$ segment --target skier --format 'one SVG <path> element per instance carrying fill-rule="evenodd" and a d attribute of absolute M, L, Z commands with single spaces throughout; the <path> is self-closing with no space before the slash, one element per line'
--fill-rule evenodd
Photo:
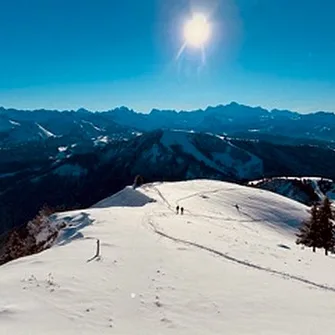
<path fill-rule="evenodd" d="M 185 214 L 184 213 L 184 209 L 185 208 L 181 207 L 181 215 Z"/>
<path fill-rule="evenodd" d="M 235 206 L 237 210 L 238 211 L 239 211 L 239 207 L 237 203 Z"/>
<path fill-rule="evenodd" d="M 179 204 L 176 208 L 176 213 L 179 214 Z"/>

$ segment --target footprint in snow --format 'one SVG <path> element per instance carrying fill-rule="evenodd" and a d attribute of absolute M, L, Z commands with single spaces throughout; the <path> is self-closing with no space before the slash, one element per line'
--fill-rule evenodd
<path fill-rule="evenodd" d="M 156 296 L 155 306 L 156 305 L 158 307 L 162 307 L 162 304 L 159 300 L 159 296 Z"/>
<path fill-rule="evenodd" d="M 164 323 L 169 323 L 170 324 L 173 322 L 167 318 L 166 319 L 165 317 L 160 320 L 160 321 Z"/>
<path fill-rule="evenodd" d="M 288 250 L 292 250 L 291 249 L 289 246 L 282 244 L 278 244 L 277 246 L 284 249 Z"/>

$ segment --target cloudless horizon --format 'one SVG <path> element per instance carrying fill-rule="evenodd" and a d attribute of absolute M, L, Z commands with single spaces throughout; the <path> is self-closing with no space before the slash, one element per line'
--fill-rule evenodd
<path fill-rule="evenodd" d="M 7 108 L 76 110 L 82 107 L 93 111 L 106 110 L 121 106 L 126 106 L 140 112 L 148 112 L 154 108 L 163 109 L 191 110 L 233 102 L 270 109 L 288 109 L 304 113 L 323 110 L 335 112 L 335 26 L 333 22 L 335 3 L 331 0 L 283 0 L 279 1 L 259 0 L 119 0 L 13 0 L 0 2 L 0 105 Z M 207 17 L 212 34 L 203 49 L 185 47 L 183 32 L 184 23 L 195 13 L 202 13 Z"/>

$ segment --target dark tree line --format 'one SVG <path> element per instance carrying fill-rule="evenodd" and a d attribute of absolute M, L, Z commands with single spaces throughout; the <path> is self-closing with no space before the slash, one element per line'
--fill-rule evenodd
<path fill-rule="evenodd" d="M 297 244 L 302 244 L 313 249 L 313 252 L 315 252 L 317 248 L 325 248 L 325 253 L 327 256 L 329 251 L 334 251 L 335 247 L 334 225 L 333 220 L 334 216 L 332 211 L 330 199 L 325 198 L 321 205 L 314 204 L 311 209 L 310 216 L 301 226 L 297 235 Z"/>

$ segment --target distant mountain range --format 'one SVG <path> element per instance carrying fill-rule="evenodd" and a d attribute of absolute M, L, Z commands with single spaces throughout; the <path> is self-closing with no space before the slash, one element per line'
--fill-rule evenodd
<path fill-rule="evenodd" d="M 137 113 L 125 107 L 103 112 L 90 112 L 84 109 L 76 111 L 55 111 L 39 110 L 34 112 L 0 108 L 0 145 L 44 140 L 66 142 L 84 140 L 96 140 L 107 136 L 113 138 L 118 135 L 123 136 L 135 131 L 151 131 L 161 129 L 168 129 L 191 130 L 199 132 L 208 132 L 216 134 L 225 134 L 236 137 L 264 139 L 270 141 L 282 143 L 289 143 L 303 141 L 320 141 L 333 142 L 335 138 L 335 113 L 318 112 L 311 114 L 300 114 L 295 112 L 279 110 L 269 111 L 260 107 L 250 107 L 234 103 L 212 107 L 206 109 L 187 112 L 153 110 L 148 114 Z"/>
<path fill-rule="evenodd" d="M 132 134 L 128 137 L 96 144 L 93 140 L 90 147 L 86 142 L 59 147 L 57 142 L 51 141 L 30 143 L 0 150 L 0 234 L 30 220 L 44 204 L 54 207 L 71 208 L 85 208 L 133 183 L 135 175 L 141 174 L 146 182 L 157 181 L 176 181 L 202 178 L 231 181 L 242 183 L 259 178 L 278 176 L 322 176 L 335 179 L 335 153 L 333 149 L 310 145 L 284 145 L 261 141 L 241 139 L 231 139 L 224 136 L 189 131 L 159 130 L 140 134 Z"/>
<path fill-rule="evenodd" d="M 280 176 L 321 176 L 335 179 L 335 115 L 331 113 L 319 113 L 304 115 L 288 111 L 268 110 L 231 103 L 226 106 L 209 107 L 205 110 L 189 112 L 163 111 L 154 110 L 148 114 L 137 113 L 124 107 L 109 111 L 93 113 L 83 109 L 76 111 L 24 111 L 0 108 L 0 234 L 29 221 L 44 204 L 54 207 L 75 208 L 85 208 L 132 183 L 136 174 L 141 174 L 146 181 L 174 181 L 203 178 L 231 181 L 243 183 L 256 179 Z"/>
<path fill-rule="evenodd" d="M 305 204 L 310 206 L 314 203 L 321 203 L 326 196 L 333 201 L 335 200 L 335 182 L 332 180 L 324 178 L 306 177 L 301 178 L 293 177 L 276 177 L 274 178 L 266 178 L 261 180 L 253 181 L 249 182 L 248 185 L 277 193 L 284 196 Z"/>
<path fill-rule="evenodd" d="M 118 138 L 130 132 L 132 127 L 125 127 L 114 122 L 108 113 L 92 113 L 82 109 L 76 112 L 72 111 L 63 111 L 65 112 L 43 110 L 33 111 L 22 111 L 11 109 L 0 108 L 0 146 L 12 146 L 16 144 L 31 142 L 52 142 L 62 144 L 69 144 L 86 141 L 106 139 L 108 135 L 110 139 Z"/>

